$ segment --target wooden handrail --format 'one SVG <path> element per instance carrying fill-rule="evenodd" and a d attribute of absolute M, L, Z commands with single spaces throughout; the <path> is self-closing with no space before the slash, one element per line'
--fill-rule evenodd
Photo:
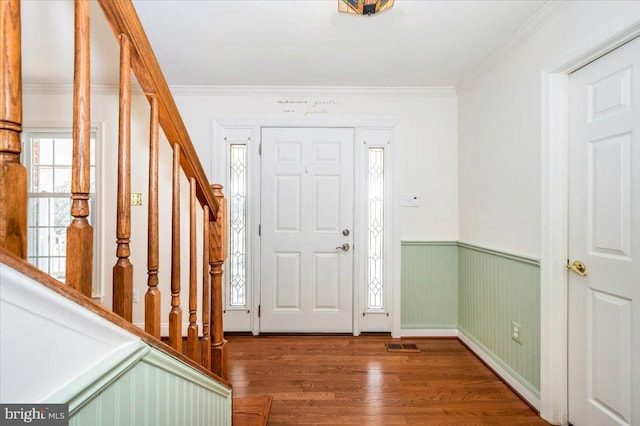
<path fill-rule="evenodd" d="M 190 184 L 189 319 L 187 353 L 190 359 L 226 378 L 227 350 L 223 332 L 222 266 L 226 257 L 226 203 L 219 184 L 211 186 L 208 182 L 172 96 L 130 0 L 98 0 L 103 11 L 120 45 L 120 65 L 116 240 L 116 263 L 113 268 L 113 315 L 119 315 L 118 324 L 127 324 L 126 329 L 137 329 L 131 325 L 133 313 L 133 266 L 131 262 L 131 72 L 135 74 L 150 104 L 148 245 L 147 274 L 147 291 L 145 295 L 145 334 L 145 339 L 156 344 L 160 337 L 159 241 L 158 170 L 158 133 L 161 126 L 173 150 L 172 248 L 169 329 L 169 342 L 175 353 L 183 352 L 180 261 L 180 181 L 184 172 Z M 20 0 L 0 0 L 0 251 L 6 250 L 24 259 L 27 255 L 27 172 L 20 163 L 22 122 L 20 28 Z M 67 287 L 59 283 L 54 286 L 56 291 L 63 293 L 65 288 L 74 299 L 86 303 L 74 293 L 80 291 L 86 299 L 91 297 L 93 270 L 93 229 L 88 222 L 90 182 L 90 113 L 89 0 L 75 0 L 75 54 L 73 112 L 73 144 L 71 214 L 73 219 L 67 234 Z M 202 336 L 198 336 L 197 275 L 197 201 L 203 209 L 203 229 Z M 50 283 L 55 280 L 48 277 L 43 283 Z M 30 270 L 30 266 L 22 265 L 22 269 Z"/>
<path fill-rule="evenodd" d="M 133 5 L 130 0 L 97 0 L 115 36 L 126 35 L 130 41 L 132 54 L 131 61 L 133 71 L 144 93 L 154 94 L 158 101 L 160 125 L 171 144 L 178 144 L 182 152 L 181 159 L 181 166 L 187 178 L 195 178 L 197 185 L 197 195 L 201 204 L 210 207 L 210 221 L 216 221 L 218 212 L 218 203 L 208 185 L 208 181 L 175 102 Z"/>

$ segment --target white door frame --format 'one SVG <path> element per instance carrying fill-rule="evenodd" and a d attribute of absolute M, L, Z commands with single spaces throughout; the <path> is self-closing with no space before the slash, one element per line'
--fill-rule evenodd
<path fill-rule="evenodd" d="M 393 136 L 390 169 L 391 173 L 390 198 L 384 206 L 390 214 L 391 229 L 388 235 L 390 258 L 389 266 L 391 270 L 386 276 L 390 277 L 388 302 L 391 325 L 391 333 L 393 337 L 400 337 L 401 333 L 401 276 L 401 251 L 399 209 L 400 202 L 399 155 L 400 128 L 398 119 L 274 119 L 270 118 L 242 119 L 213 119 L 213 144 L 211 153 L 212 175 L 213 180 L 227 187 L 227 148 L 222 136 L 223 130 L 231 128 L 251 129 L 251 142 L 247 144 L 248 167 L 252 170 L 249 182 L 248 195 L 252 200 L 253 207 L 249 208 L 247 230 L 249 239 L 247 247 L 249 256 L 248 263 L 254 267 L 248 267 L 247 276 L 255 284 L 249 288 L 247 293 L 250 328 L 254 335 L 259 335 L 260 329 L 257 314 L 260 301 L 259 275 L 260 255 L 260 245 L 252 243 L 257 235 L 258 224 L 260 220 L 260 199 L 259 194 L 261 171 L 261 164 L 258 151 L 262 127 L 347 127 L 355 129 L 354 174 L 354 188 L 358 188 L 363 179 L 365 163 L 362 158 L 362 153 L 360 137 L 361 129 L 370 128 L 391 128 Z M 357 266 L 364 251 L 358 250 L 354 260 L 353 334 L 357 336 L 361 331 L 363 292 L 363 271 Z M 354 224 L 354 240 L 364 233 L 364 222 L 356 220 Z M 354 207 L 354 218 L 362 217 L 362 200 L 356 196 Z"/>
<path fill-rule="evenodd" d="M 540 125 L 541 145 L 541 313 L 541 386 L 540 415 L 548 421 L 557 424 L 568 424 L 568 388 L 567 384 L 568 340 L 567 328 L 568 320 L 568 278 L 565 266 L 568 253 L 568 91 L 569 74 L 640 35 L 640 13 L 600 32 L 565 54 L 549 62 L 541 71 L 541 121 Z"/>

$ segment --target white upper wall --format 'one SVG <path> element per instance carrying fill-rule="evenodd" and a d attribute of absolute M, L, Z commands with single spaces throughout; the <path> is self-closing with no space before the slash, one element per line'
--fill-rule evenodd
<path fill-rule="evenodd" d="M 540 257 L 540 90 L 541 72 L 562 58 L 580 49 L 607 32 L 607 28 L 629 20 L 631 16 L 640 16 L 640 2 L 594 1 L 577 1 L 557 9 L 557 13 L 538 31 L 507 55 L 458 90 L 459 114 L 459 182 L 460 240 L 533 257 Z"/>
<path fill-rule="evenodd" d="M 219 178 L 217 166 L 219 160 L 212 157 L 214 119 L 268 119 L 298 125 L 344 122 L 372 119 L 371 124 L 383 119 L 397 124 L 394 144 L 398 147 L 400 186 L 403 192 L 416 193 L 421 197 L 421 207 L 401 207 L 401 237 L 406 240 L 457 240 L 457 101 L 453 90 L 424 91 L 399 95 L 395 94 L 297 94 L 293 96 L 265 94 L 264 89 L 256 89 L 254 94 L 212 95 L 203 89 L 176 97 L 176 101 L 204 168 L 212 184 Z M 102 293 L 99 301 L 111 308 L 112 269 L 116 262 L 116 206 L 118 122 L 118 98 L 115 92 L 103 89 L 92 94 L 92 122 L 105 128 L 99 158 L 101 182 L 99 201 L 99 219 L 102 225 L 95 230 L 100 257 L 97 267 Z M 136 94 L 133 98 L 131 136 L 132 152 L 131 191 L 143 194 L 143 206 L 131 209 L 131 261 L 134 266 L 134 282 L 141 303 L 134 303 L 133 322 L 140 325 L 144 322 L 143 303 L 147 280 L 147 233 L 149 106 L 144 97 Z M 69 88 L 30 87 L 24 94 L 24 122 L 26 128 L 57 128 L 70 129 L 72 121 L 72 100 Z M 170 303 L 171 227 L 171 148 L 163 136 L 160 145 L 160 260 L 159 285 L 162 290 L 162 321 L 165 326 Z M 183 243 L 181 247 L 182 306 L 184 323 L 188 325 L 188 274 L 189 244 Z M 181 184 L 182 239 L 186 242 L 189 236 L 188 183 L 183 176 Z M 308 104 L 294 108 L 278 102 L 287 99 L 308 100 Z M 198 209 L 198 239 L 201 240 L 202 218 Z M 332 104 L 312 106 L 315 101 L 332 101 Z M 198 282 L 201 282 L 201 261 L 198 257 Z M 296 109 L 295 113 L 283 111 Z"/>
<path fill-rule="evenodd" d="M 254 93 L 244 90 L 233 93 L 203 89 L 200 94 L 190 94 L 194 89 L 187 90 L 176 88 L 174 96 L 208 176 L 214 183 L 217 178 L 217 158 L 212 161 L 213 127 L 214 120 L 244 119 L 257 123 L 290 123 L 295 126 L 342 125 L 366 121 L 373 125 L 379 120 L 397 123 L 394 143 L 397 150 L 401 193 L 418 193 L 421 207 L 401 207 L 401 239 L 406 240 L 458 240 L 457 173 L 457 98 L 452 90 L 444 89 L 388 92 L 384 90 L 367 92 L 357 91 L 336 93 L 320 90 L 305 93 L 299 89 L 288 93 L 280 93 L 258 88 Z M 288 104 L 284 101 L 297 102 Z"/>

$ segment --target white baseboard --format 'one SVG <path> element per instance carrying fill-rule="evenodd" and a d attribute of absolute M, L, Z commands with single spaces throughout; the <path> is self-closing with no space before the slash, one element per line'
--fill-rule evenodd
<path fill-rule="evenodd" d="M 455 329 L 401 329 L 401 337 L 458 337 L 459 334 L 458 329 Z"/>
<path fill-rule="evenodd" d="M 466 345 L 484 362 L 503 380 L 524 399 L 537 410 L 540 411 L 540 398 L 534 394 L 511 374 L 486 351 L 477 344 L 468 336 L 462 331 L 458 329 L 458 338 Z"/>

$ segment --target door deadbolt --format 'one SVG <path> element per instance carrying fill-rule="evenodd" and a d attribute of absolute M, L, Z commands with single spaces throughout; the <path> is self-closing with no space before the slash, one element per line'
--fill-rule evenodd
<path fill-rule="evenodd" d="M 345 251 L 345 252 L 349 250 L 350 249 L 350 245 L 347 243 L 345 243 L 341 246 L 336 247 L 337 251 L 339 249 Z"/>
<path fill-rule="evenodd" d="M 342 232 L 343 236 L 348 236 L 350 233 L 351 232 L 347 229 L 344 229 Z"/>

